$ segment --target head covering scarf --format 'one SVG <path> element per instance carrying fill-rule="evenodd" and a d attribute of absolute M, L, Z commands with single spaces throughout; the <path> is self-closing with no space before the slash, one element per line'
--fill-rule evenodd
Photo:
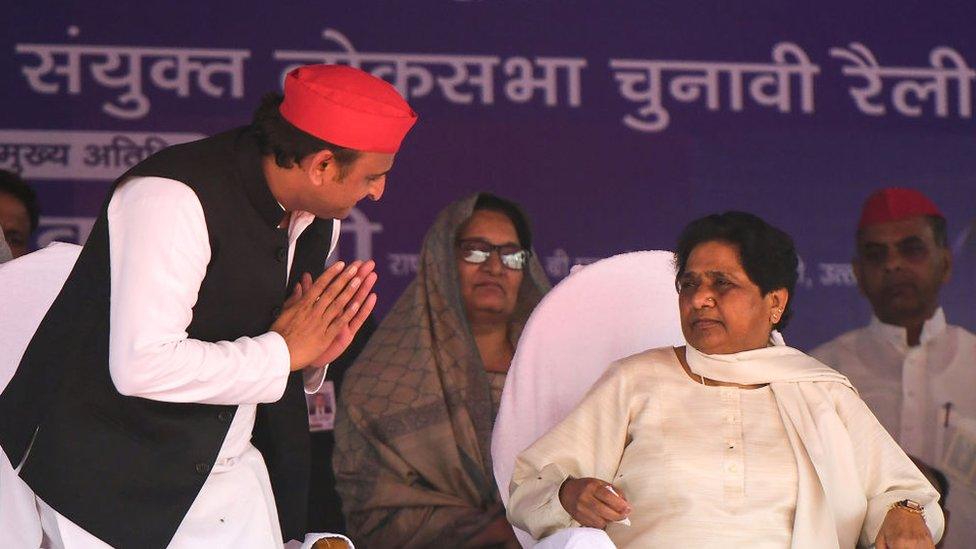
<path fill-rule="evenodd" d="M 418 274 L 385 318 L 345 378 L 337 412 L 334 466 L 348 531 L 357 545 L 363 547 L 457 546 L 503 513 L 492 472 L 490 441 L 496 410 L 491 400 L 488 379 L 468 323 L 459 289 L 455 250 L 457 231 L 472 214 L 478 194 L 449 205 L 440 213 L 425 238 L 419 261 Z M 509 333 L 514 346 L 528 316 L 550 286 L 534 253 L 527 263 Z"/>

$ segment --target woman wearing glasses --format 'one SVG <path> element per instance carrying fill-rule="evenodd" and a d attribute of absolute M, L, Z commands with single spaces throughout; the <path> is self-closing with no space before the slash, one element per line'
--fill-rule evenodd
<path fill-rule="evenodd" d="M 489 443 L 503 385 L 522 326 L 549 286 L 539 262 L 531 255 L 531 235 L 526 217 L 515 203 L 483 192 L 450 205 L 440 213 L 423 244 L 417 276 L 386 317 L 346 377 L 339 403 L 334 467 L 349 534 L 358 547 L 423 547 L 435 544 L 446 547 L 519 547 L 500 503 L 492 473 Z"/>

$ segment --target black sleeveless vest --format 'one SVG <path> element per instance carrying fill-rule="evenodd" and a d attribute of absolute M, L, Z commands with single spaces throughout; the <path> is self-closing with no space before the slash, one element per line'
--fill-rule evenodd
<path fill-rule="evenodd" d="M 86 530 L 115 547 L 166 547 L 209 474 L 236 411 L 236 406 L 158 402 L 119 394 L 111 380 L 108 364 L 110 276 L 107 200 L 85 246 L 61 292 L 37 330 L 11 382 L 0 397 L 0 443 L 15 466 L 31 448 L 20 474 L 42 500 Z M 332 220 L 316 219 L 298 239 L 290 279 L 286 287 L 287 229 L 276 228 L 284 214 L 265 182 L 258 145 L 247 129 L 239 129 L 196 142 L 170 147 L 144 161 L 122 176 L 113 188 L 131 176 L 161 176 L 183 182 L 195 192 L 203 207 L 212 254 L 187 331 L 190 338 L 213 342 L 266 333 L 288 293 L 301 273 L 321 274 L 331 241 Z M 265 455 L 285 540 L 304 538 L 309 476 L 309 436 L 301 372 L 291 374 L 284 395 L 278 402 L 258 406 L 253 443 Z"/>

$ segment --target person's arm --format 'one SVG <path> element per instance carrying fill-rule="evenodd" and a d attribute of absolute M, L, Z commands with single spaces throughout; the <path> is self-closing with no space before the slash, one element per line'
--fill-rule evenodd
<path fill-rule="evenodd" d="M 865 404 L 853 391 L 846 387 L 831 388 L 837 409 L 849 432 L 867 501 L 867 509 L 860 537 L 860 544 L 867 546 L 880 542 L 879 547 L 890 546 L 895 537 L 910 538 L 921 534 L 930 535 L 932 542 L 936 542 L 943 536 L 944 518 L 938 503 L 939 494 L 904 452 L 880 424 Z M 907 498 L 924 506 L 926 518 L 898 509 L 892 509 L 892 505 Z"/>
<path fill-rule="evenodd" d="M 607 373 L 598 381 L 577 407 L 565 419 L 518 456 L 510 485 L 510 498 L 508 506 L 508 517 L 512 524 L 528 532 L 538 540 L 560 529 L 577 525 L 566 506 L 575 512 L 580 507 L 576 499 L 597 495 L 596 488 L 608 492 L 606 485 L 612 484 L 627 442 L 633 396 L 633 386 L 628 371 L 632 366 L 625 362 L 611 365 Z M 564 484 L 576 480 L 582 481 L 581 487 L 587 490 L 575 490 L 569 499 L 564 492 L 561 502 L 560 491 Z M 577 518 L 585 518 L 577 512 Z"/>
<path fill-rule="evenodd" d="M 162 401 L 219 404 L 253 404 L 276 401 L 282 396 L 290 370 L 289 351 L 282 336 L 275 332 L 213 343 L 190 339 L 186 330 L 192 319 L 192 310 L 210 259 L 208 232 L 201 203 L 191 188 L 179 182 L 159 177 L 140 177 L 126 182 L 117 189 L 110 202 L 108 210 L 111 266 L 111 294 L 109 367 L 113 381 L 121 394 Z"/>

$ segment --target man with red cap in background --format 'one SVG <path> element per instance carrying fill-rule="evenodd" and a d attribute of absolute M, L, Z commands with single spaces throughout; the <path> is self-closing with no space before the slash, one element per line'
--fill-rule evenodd
<path fill-rule="evenodd" d="M 309 471 L 309 440 L 304 391 L 317 391 L 327 365 L 344 350 L 375 304 L 373 262 L 324 265 L 338 238 L 338 222 L 362 199 L 380 200 L 396 151 L 417 117 L 392 85 L 351 67 L 318 65 L 297 68 L 286 76 L 284 96 L 266 96 L 251 125 L 192 143 L 171 147 L 145 160 L 117 180 L 74 269 L 32 339 L 11 382 L 0 396 L 0 445 L 35 494 L 46 547 L 280 547 L 283 540 L 304 538 Z"/>
<path fill-rule="evenodd" d="M 950 513 L 941 547 L 952 548 L 971 547 L 976 536 L 976 336 L 964 328 L 948 324 L 938 298 L 941 287 L 949 279 L 952 263 L 944 216 L 930 199 L 914 189 L 887 188 L 875 192 L 865 201 L 857 233 L 853 269 L 860 289 L 870 302 L 875 316 L 867 326 L 845 333 L 817 348 L 810 354 L 848 376 L 877 418 L 908 454 L 923 465 L 939 470 L 949 479 L 950 492 L 942 497 Z"/>

